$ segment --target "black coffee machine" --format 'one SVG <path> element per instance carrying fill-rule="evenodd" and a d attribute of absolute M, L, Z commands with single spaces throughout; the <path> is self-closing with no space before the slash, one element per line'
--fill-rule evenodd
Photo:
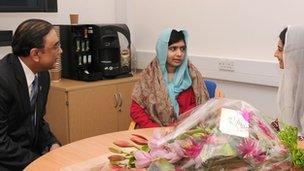
<path fill-rule="evenodd" d="M 62 77 L 71 79 L 89 81 L 120 77 L 126 76 L 130 76 L 131 68 L 131 48 L 130 33 L 128 27 L 124 24 L 105 24 L 101 25 L 86 24 L 82 25 L 54 25 L 55 29 L 58 33 L 63 51 L 61 60 L 62 64 Z"/>

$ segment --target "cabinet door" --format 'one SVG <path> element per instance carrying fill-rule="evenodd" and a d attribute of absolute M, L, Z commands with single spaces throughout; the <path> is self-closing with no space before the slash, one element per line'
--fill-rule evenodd
<path fill-rule="evenodd" d="M 70 142 L 69 135 L 68 120 L 67 99 L 66 92 L 62 90 L 54 89 L 56 88 L 51 87 L 49 92 L 47 104 L 46 108 L 46 112 L 45 119 L 48 123 L 53 133 L 59 141 L 60 143 L 64 145 Z"/>
<path fill-rule="evenodd" d="M 133 82 L 122 83 L 118 84 L 117 87 L 117 91 L 120 97 L 119 104 L 117 111 L 118 115 L 118 129 L 119 131 L 126 130 L 128 129 L 131 121 L 132 120 L 130 116 L 130 109 L 131 101 L 131 96 L 135 82 L 136 81 L 131 81 Z"/>
<path fill-rule="evenodd" d="M 105 85 L 101 86 L 73 91 L 70 91 L 68 95 L 69 103 L 69 118 L 70 138 L 71 142 L 85 138 L 102 134 L 117 131 L 117 124 L 117 112 L 114 106 L 115 102 L 114 96 L 116 88 L 112 85 Z"/>

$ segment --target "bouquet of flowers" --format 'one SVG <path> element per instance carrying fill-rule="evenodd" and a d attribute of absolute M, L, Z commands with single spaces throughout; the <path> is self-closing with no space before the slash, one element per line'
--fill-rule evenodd
<path fill-rule="evenodd" d="M 272 170 L 276 169 L 280 170 L 291 166 L 289 150 L 283 145 L 275 132 L 265 120 L 259 111 L 244 101 L 227 99 L 213 99 L 202 105 L 183 115 L 187 115 L 174 127 L 170 131 L 162 132 L 157 128 L 149 141 L 145 137 L 138 135 L 132 135 L 131 140 L 134 142 L 122 141 L 117 141 L 113 143 L 122 148 L 111 147 L 109 151 L 117 153 L 109 157 L 111 164 L 116 167 L 139 168 L 145 168 L 149 170 L 190 170 L 199 169 L 204 170 L 208 169 L 217 170 Z"/>

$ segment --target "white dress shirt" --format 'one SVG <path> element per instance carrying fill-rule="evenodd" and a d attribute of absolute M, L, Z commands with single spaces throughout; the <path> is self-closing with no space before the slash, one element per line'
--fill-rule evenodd
<path fill-rule="evenodd" d="M 29 97 L 31 97 L 32 83 L 37 75 L 38 74 L 34 74 L 27 66 L 20 58 L 19 56 L 18 58 L 22 66 L 23 70 L 25 74 L 26 79 L 29 93 Z"/>

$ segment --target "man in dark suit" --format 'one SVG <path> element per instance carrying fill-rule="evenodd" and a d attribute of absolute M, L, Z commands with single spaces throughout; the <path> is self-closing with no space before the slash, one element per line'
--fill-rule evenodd
<path fill-rule="evenodd" d="M 32 19 L 23 22 L 19 25 L 14 34 L 12 42 L 12 49 L 13 53 L 5 56 L 0 62 L 0 170 L 22 170 L 30 163 L 44 153 L 48 151 L 53 150 L 59 147 L 59 143 L 53 134 L 52 134 L 48 125 L 44 120 L 45 109 L 50 83 L 50 78 L 48 70 L 53 68 L 56 60 L 61 56 L 62 50 L 60 46 L 59 40 L 53 27 L 49 22 L 38 19 Z"/>

